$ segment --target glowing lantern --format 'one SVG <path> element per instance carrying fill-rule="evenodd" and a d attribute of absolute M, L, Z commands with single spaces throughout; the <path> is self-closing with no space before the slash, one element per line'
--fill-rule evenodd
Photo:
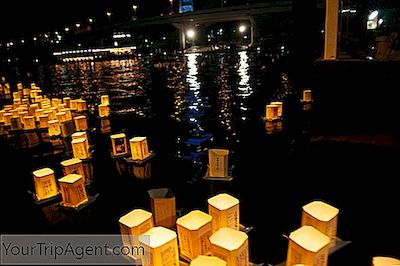
<path fill-rule="evenodd" d="M 214 232 L 223 227 L 228 227 L 239 230 L 240 226 L 239 200 L 236 198 L 229 195 L 225 193 L 221 193 L 209 199 L 208 200 L 208 210 L 209 214 L 213 217 L 212 222 L 212 228 L 213 232 Z"/>
<path fill-rule="evenodd" d="M 70 108 L 71 98 L 69 97 L 64 97 L 63 100 L 63 102 L 66 106 L 66 108 Z"/>
<path fill-rule="evenodd" d="M 23 88 L 23 96 L 25 97 L 29 97 L 30 95 L 30 89 L 29 88 L 25 88 L 24 90 Z"/>
<path fill-rule="evenodd" d="M 13 108 L 10 112 L 12 113 L 12 118 L 19 118 L 18 110 L 14 109 Z"/>
<path fill-rule="evenodd" d="M 60 187 L 62 198 L 63 199 L 61 204 L 66 207 L 76 208 L 85 203 L 89 201 L 88 200 L 87 194 L 84 186 L 84 182 L 82 176 L 77 174 L 70 174 L 58 180 Z"/>
<path fill-rule="evenodd" d="M 61 99 L 56 98 L 52 98 L 51 101 L 51 106 L 53 107 L 57 107 L 60 103 L 61 105 L 62 100 L 61 102 Z"/>
<path fill-rule="evenodd" d="M 82 162 L 80 159 L 76 158 L 72 158 L 72 159 L 65 160 L 61 162 L 62 168 L 63 166 L 63 172 L 64 176 L 71 174 L 77 174 L 82 176 L 84 182 L 86 181 L 85 178 L 85 174 Z"/>
<path fill-rule="evenodd" d="M 14 98 L 13 100 L 13 104 L 14 108 L 17 108 L 20 104 L 21 106 L 21 99 L 19 98 Z"/>
<path fill-rule="evenodd" d="M 11 121 L 12 115 L 11 113 L 4 113 L 3 117 L 4 121 L 4 125 L 6 126 L 10 126 L 11 125 Z"/>
<path fill-rule="evenodd" d="M 11 117 L 11 129 L 14 130 L 18 130 L 22 129 L 23 126 L 22 125 L 21 120 L 18 116 L 17 118 L 13 117 L 12 119 Z"/>
<path fill-rule="evenodd" d="M 111 140 L 112 144 L 113 154 L 115 156 L 126 155 L 128 152 L 127 148 L 127 144 L 126 135 L 123 133 L 119 133 L 121 134 L 117 134 L 111 135 Z"/>
<path fill-rule="evenodd" d="M 80 131 L 82 132 L 77 132 L 71 135 L 72 139 L 72 140 L 79 139 L 85 139 L 85 147 L 88 153 L 89 153 L 90 148 L 89 143 L 89 141 L 87 133 L 84 131 Z"/>
<path fill-rule="evenodd" d="M 228 227 L 224 227 L 215 232 L 210 238 L 211 248 L 211 255 L 224 259 L 228 266 L 249 266 L 249 258 L 248 237 L 246 233 Z"/>
<path fill-rule="evenodd" d="M 48 130 L 49 136 L 57 136 L 61 134 L 61 129 L 60 122 L 57 120 L 51 120 L 49 121 L 48 122 Z"/>
<path fill-rule="evenodd" d="M 21 83 L 17 83 L 17 88 L 18 90 L 22 90 L 23 88 L 23 84 Z"/>
<path fill-rule="evenodd" d="M 44 113 L 44 109 L 36 109 L 35 112 L 35 116 L 37 121 L 40 121 L 40 115 L 41 117 Z"/>
<path fill-rule="evenodd" d="M 8 95 L 11 93 L 10 86 L 8 83 L 6 83 L 4 88 L 4 92 L 7 96 Z"/>
<path fill-rule="evenodd" d="M 162 188 L 158 189 L 152 189 L 148 191 L 150 197 L 151 205 L 151 209 L 154 216 L 154 222 L 156 226 L 162 226 L 166 227 L 171 228 L 175 226 L 176 218 L 176 206 L 174 193 L 170 189 L 166 188 Z"/>
<path fill-rule="evenodd" d="M 49 115 L 48 116 L 50 120 L 54 120 L 55 119 L 55 115 L 53 111 L 51 110 L 46 110 L 42 113 L 45 115 Z"/>
<path fill-rule="evenodd" d="M 146 266 L 150 266 L 179 265 L 179 261 L 177 240 L 177 236 L 175 232 L 169 229 L 162 227 L 153 227 L 140 236 L 139 237 L 140 246 L 144 247 L 146 254 L 148 251 L 149 255 L 143 257 L 142 265 Z"/>
<path fill-rule="evenodd" d="M 64 112 L 65 113 L 65 117 L 66 121 L 72 121 L 73 117 L 72 119 L 72 114 L 70 109 L 68 108 L 64 108 L 60 110 L 62 111 L 60 112 Z"/>
<path fill-rule="evenodd" d="M 40 169 L 33 172 L 34 183 L 35 187 L 35 192 L 37 200 L 42 200 L 50 198 L 57 195 L 58 191 L 54 174 L 53 170 L 49 168 L 42 168 L 44 169 Z"/>
<path fill-rule="evenodd" d="M 19 92 L 13 92 L 13 99 L 15 100 L 20 99 L 20 95 Z"/>
<path fill-rule="evenodd" d="M 310 102 L 312 101 L 312 97 L 311 90 L 303 90 L 303 96 L 302 98 L 303 102 Z"/>
<path fill-rule="evenodd" d="M 190 260 L 194 259 L 199 255 L 208 255 L 210 252 L 210 245 L 209 238 L 212 233 L 212 226 L 211 224 L 212 216 L 209 215 L 199 210 L 195 210 L 178 219 L 176 223 L 179 242 L 180 254 L 186 258 Z"/>
<path fill-rule="evenodd" d="M 36 110 L 40 109 L 39 108 L 39 105 L 36 103 L 32 104 L 30 104 L 28 111 L 29 114 L 33 116 L 35 116 L 36 112 Z"/>
<path fill-rule="evenodd" d="M 88 129 L 88 126 L 86 116 L 76 116 L 78 117 L 74 117 L 74 121 L 76 130 L 79 131 L 84 131 Z"/>
<path fill-rule="evenodd" d="M 119 220 L 120 229 L 123 245 L 128 246 L 138 246 L 139 242 L 138 241 L 138 237 L 143 234 L 148 230 L 154 227 L 152 213 L 141 209 L 135 209 L 123 216 Z"/>
<path fill-rule="evenodd" d="M 107 105 L 108 107 L 109 103 L 109 96 L 107 95 L 102 95 L 101 98 L 101 104 L 103 105 Z"/>
<path fill-rule="evenodd" d="M 63 112 L 60 112 L 56 113 L 57 120 L 58 120 L 62 123 L 66 121 L 66 114 Z"/>
<path fill-rule="evenodd" d="M 36 88 L 36 84 L 34 83 L 30 83 L 31 88 L 34 89 Z"/>
<path fill-rule="evenodd" d="M 209 172 L 210 176 L 215 177 L 224 177 L 228 176 L 228 160 L 229 150 L 223 149 L 209 149 L 208 151 L 209 163 Z"/>
<path fill-rule="evenodd" d="M 388 257 L 376 256 L 378 257 L 373 257 L 372 264 L 372 266 L 399 266 L 400 264 L 400 260 L 395 258 Z"/>
<path fill-rule="evenodd" d="M 60 112 L 61 112 L 63 111 L 61 110 L 66 108 L 66 104 L 62 103 L 60 103 L 57 107 L 57 111 Z"/>
<path fill-rule="evenodd" d="M 277 105 L 278 107 L 277 116 L 280 117 L 283 115 L 283 102 L 277 101 L 275 102 L 271 102 L 271 105 Z"/>
<path fill-rule="evenodd" d="M 0 121 L 4 121 L 4 118 L 3 117 L 6 112 L 5 110 L 0 110 Z"/>
<path fill-rule="evenodd" d="M 110 113 L 110 111 L 108 105 L 100 104 L 98 107 L 99 116 L 102 117 L 108 117 Z"/>
<path fill-rule="evenodd" d="M 85 111 L 87 108 L 86 101 L 81 99 L 80 99 L 76 101 L 77 105 L 77 110 L 78 112 Z"/>
<path fill-rule="evenodd" d="M 331 240 L 335 240 L 337 231 L 337 223 L 339 210 L 336 208 L 321 201 L 314 201 L 304 206 L 303 207 L 301 225 L 309 225 L 314 227 L 323 233 L 331 238 Z"/>
<path fill-rule="evenodd" d="M 325 266 L 327 265 L 329 249 L 330 238 L 313 227 L 311 226 L 302 226 L 302 227 L 290 233 L 289 237 L 289 241 L 287 258 L 286 265 L 289 266 L 296 264 L 302 264 L 320 266 Z"/>
<path fill-rule="evenodd" d="M 47 128 L 48 126 L 48 122 L 49 116 L 44 114 L 45 115 L 41 115 L 40 114 L 39 119 L 40 128 Z"/>
<path fill-rule="evenodd" d="M 29 100 L 27 99 L 22 99 L 21 102 L 21 104 L 27 106 L 27 105 L 29 102 Z"/>
<path fill-rule="evenodd" d="M 80 138 L 78 139 L 73 139 L 71 143 L 72 145 L 73 150 L 73 154 L 74 158 L 85 159 L 89 158 L 89 155 L 86 146 L 86 139 L 84 138 Z"/>
<path fill-rule="evenodd" d="M 131 139 L 130 140 L 130 145 L 132 160 L 143 160 L 148 157 L 150 156 L 149 149 L 148 151 L 147 138 L 145 137 L 135 137 Z"/>
<path fill-rule="evenodd" d="M 37 91 L 33 89 L 31 89 L 30 92 L 30 98 L 35 99 L 37 96 Z"/>
<path fill-rule="evenodd" d="M 35 117 L 33 116 L 25 116 L 24 118 L 23 116 L 24 125 L 24 129 L 28 130 L 31 129 L 35 129 L 36 127 L 35 121 Z"/>
<path fill-rule="evenodd" d="M 77 100 L 71 100 L 70 103 L 70 108 L 72 111 L 76 111 L 77 109 Z"/>
<path fill-rule="evenodd" d="M 273 104 L 268 104 L 270 105 L 266 105 L 266 119 L 269 120 L 273 120 L 278 118 L 279 110 L 279 105 Z"/>
<path fill-rule="evenodd" d="M 227 266 L 227 263 L 223 260 L 217 257 L 213 256 L 208 256 L 200 255 L 195 259 L 191 261 L 190 266 Z"/>

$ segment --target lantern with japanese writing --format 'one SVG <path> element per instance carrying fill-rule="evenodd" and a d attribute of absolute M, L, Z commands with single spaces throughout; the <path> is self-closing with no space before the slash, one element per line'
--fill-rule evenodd
<path fill-rule="evenodd" d="M 328 204 L 321 201 L 314 201 L 304 206 L 303 207 L 301 225 L 309 225 L 314 227 L 318 230 L 331 238 L 331 241 L 334 241 L 336 239 L 337 227 L 338 216 L 339 210 L 336 208 Z"/>
<path fill-rule="evenodd" d="M 71 135 L 72 139 L 72 140 L 79 139 L 83 139 L 81 138 L 85 139 L 85 146 L 88 153 L 89 153 L 90 149 L 89 142 L 88 134 L 84 131 L 79 131 L 81 132 L 76 132 Z"/>
<path fill-rule="evenodd" d="M 115 134 L 110 137 L 111 138 L 113 154 L 115 156 L 125 155 L 128 153 L 126 135 L 123 133 L 119 133 L 121 134 Z"/>
<path fill-rule="evenodd" d="M 119 219 L 120 230 L 123 243 L 126 246 L 138 246 L 139 242 L 138 241 L 138 237 L 154 226 L 153 220 L 152 213 L 141 209 L 135 209 L 130 212 L 126 214 Z"/>
<path fill-rule="evenodd" d="M 232 196 L 225 193 L 221 193 L 209 199 L 208 200 L 208 210 L 209 214 L 213 217 L 212 222 L 212 228 L 213 232 L 217 231 L 219 228 L 226 227 L 235 228 L 233 229 L 239 230 L 240 226 L 239 200 Z"/>
<path fill-rule="evenodd" d="M 73 139 L 71 143 L 72 144 L 73 154 L 74 158 L 84 159 L 88 159 L 89 158 L 89 154 L 86 147 L 86 139 L 84 138 L 79 138 L 77 139 Z"/>
<path fill-rule="evenodd" d="M 51 120 L 49 121 L 48 122 L 48 130 L 49 136 L 57 136 L 61 134 L 61 126 L 59 121 L 57 120 Z"/>
<path fill-rule="evenodd" d="M 211 254 L 224 260 L 227 264 L 227 266 L 249 266 L 249 257 L 248 238 L 247 234 L 241 231 L 233 229 L 228 227 L 224 227 L 215 232 L 210 238 L 211 248 Z"/>
<path fill-rule="evenodd" d="M 180 254 L 189 260 L 193 260 L 195 258 L 199 255 L 208 255 L 210 252 L 210 245 L 209 238 L 212 233 L 212 216 L 211 216 L 199 210 L 195 210 L 177 219 L 177 230 L 179 242 Z"/>
<path fill-rule="evenodd" d="M 166 265 L 177 266 L 179 265 L 179 260 L 177 240 L 177 236 L 175 232 L 169 229 L 160 226 L 158 227 L 154 227 L 145 232 L 143 235 L 139 236 L 139 241 L 141 246 L 143 246 L 146 254 L 143 258 L 142 265 L 145 266 L 162 266 Z"/>
<path fill-rule="evenodd" d="M 297 264 L 303 264 L 317 266 L 327 266 L 328 258 L 330 238 L 313 227 L 311 226 L 302 226 L 302 227 L 290 233 L 289 237 L 289 241 L 287 257 L 286 266 L 291 266 Z"/>
<path fill-rule="evenodd" d="M 63 100 L 63 102 L 66 106 L 66 108 L 70 108 L 71 98 L 69 97 L 64 97 Z"/>
<path fill-rule="evenodd" d="M 67 207 L 76 208 L 83 204 L 88 202 L 88 199 L 83 180 L 82 176 L 77 174 L 70 174 L 58 180 L 60 186 L 60 190 L 62 195 L 62 206 Z"/>
<path fill-rule="evenodd" d="M 223 149 L 209 149 L 208 151 L 209 163 L 209 175 L 212 177 L 224 177 L 228 176 L 228 160 L 229 150 Z"/>
<path fill-rule="evenodd" d="M 63 102 L 61 101 L 63 100 L 56 98 L 52 98 L 51 101 L 51 105 L 52 107 L 56 107 Z"/>
<path fill-rule="evenodd" d="M 48 126 L 48 120 L 49 116 L 44 114 L 42 115 L 40 115 L 39 118 L 39 127 L 42 128 L 47 128 Z"/>
<path fill-rule="evenodd" d="M 104 104 L 100 104 L 98 107 L 99 116 L 102 117 L 108 117 L 110 113 L 109 106 Z"/>
<path fill-rule="evenodd" d="M 34 182 L 36 199 L 38 200 L 42 200 L 50 198 L 55 196 L 58 194 L 58 190 L 53 170 L 49 168 L 45 168 L 34 171 L 33 174 Z"/>
<path fill-rule="evenodd" d="M 37 128 L 36 127 L 35 121 L 35 117 L 33 116 L 25 116 L 23 117 L 24 125 L 24 129 L 28 130 L 33 129 Z"/>
<path fill-rule="evenodd" d="M 172 190 L 168 188 L 161 188 L 157 189 L 152 189 L 148 191 L 150 198 L 151 208 L 154 218 L 154 222 L 156 226 L 162 226 L 170 228 L 174 227 L 176 222 L 176 207 L 175 196 Z"/>
<path fill-rule="evenodd" d="M 87 108 L 86 101 L 81 99 L 80 99 L 76 101 L 77 105 L 77 110 L 78 112 L 85 111 Z"/>
<path fill-rule="evenodd" d="M 65 160 L 61 162 L 62 167 L 64 176 L 71 174 L 77 174 L 82 176 L 84 182 L 86 181 L 85 178 L 85 174 L 82 162 L 80 159 L 76 158 L 72 158 L 72 159 Z"/>
<path fill-rule="evenodd" d="M 66 121 L 66 116 L 64 112 L 57 112 L 56 114 L 57 120 L 58 120 L 62 123 Z"/>
<path fill-rule="evenodd" d="M 101 98 L 101 104 L 103 105 L 107 105 L 108 107 L 109 103 L 109 96 L 107 95 L 102 95 Z"/>
<path fill-rule="evenodd" d="M 148 151 L 147 138 L 145 137 L 135 137 L 131 139 L 130 140 L 130 144 L 131 154 L 132 160 L 143 160 L 148 157 L 150 156 L 149 149 Z"/>
<path fill-rule="evenodd" d="M 84 131 L 88 129 L 87 119 L 86 116 L 80 115 L 82 116 L 78 116 L 74 117 L 74 121 L 76 130 L 79 131 Z"/>
<path fill-rule="evenodd" d="M 226 266 L 227 264 L 225 261 L 217 257 L 213 256 L 209 256 L 199 255 L 197 258 L 191 261 L 190 266 Z"/>
<path fill-rule="evenodd" d="M 60 111 L 65 113 L 65 120 L 67 121 L 71 121 L 72 119 L 72 114 L 70 109 L 68 108 L 67 108 L 60 109 L 62 110 Z"/>
<path fill-rule="evenodd" d="M 77 109 L 77 100 L 76 99 L 74 100 L 71 99 L 70 104 L 70 108 L 72 111 L 76 111 Z"/>

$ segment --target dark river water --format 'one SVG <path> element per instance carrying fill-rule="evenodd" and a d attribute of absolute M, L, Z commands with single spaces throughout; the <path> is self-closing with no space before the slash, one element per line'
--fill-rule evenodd
<path fill-rule="evenodd" d="M 299 227 L 302 205 L 319 198 L 340 208 L 338 236 L 354 242 L 331 256 L 329 265 L 370 265 L 371 256 L 378 254 L 396 255 L 398 245 L 395 240 L 397 230 L 393 212 L 395 187 L 364 181 L 365 190 L 348 183 L 349 178 L 372 176 L 374 172 L 389 173 L 394 166 L 391 152 L 345 144 L 327 143 L 311 143 L 310 138 L 312 130 L 312 111 L 303 111 L 299 99 L 298 88 L 293 87 L 286 58 L 258 52 L 236 51 L 231 53 L 188 54 L 164 57 L 134 57 L 130 59 L 95 62 L 83 62 L 43 66 L 32 70 L 32 77 L 49 97 L 81 97 L 87 100 L 90 111 L 90 141 L 94 146 L 93 161 L 93 182 L 88 194 L 99 196 L 95 202 L 79 213 L 67 213 L 57 210 L 57 205 L 47 208 L 36 207 L 27 191 L 33 189 L 32 171 L 45 166 L 55 169 L 57 177 L 61 177 L 61 161 L 71 157 L 70 145 L 67 140 L 63 149 L 55 151 L 49 141 L 26 148 L 20 136 L 9 137 L 2 144 L 6 172 L 13 176 L 7 180 L 3 196 L 13 200 L 3 217 L 10 217 L 2 231 L 22 233 L 119 233 L 118 219 L 133 208 L 151 209 L 147 189 L 166 187 L 171 188 L 175 193 L 178 211 L 183 214 L 193 209 L 207 210 L 207 198 L 220 192 L 225 191 L 239 198 L 241 203 L 241 224 L 255 227 L 249 233 L 250 261 L 276 264 L 285 260 L 288 241 L 282 236 Z M 136 136 L 147 136 L 150 149 L 157 155 L 145 165 L 133 167 L 110 158 L 110 134 L 125 132 L 129 138 Z M 210 146 L 230 149 L 230 163 L 233 167 L 233 182 L 214 182 L 203 180 L 207 165 L 207 150 Z M 282 123 L 266 124 L 262 119 L 267 101 L 284 101 L 284 118 Z M 96 109 L 102 94 L 110 95 L 111 114 L 108 119 L 98 119 Z M 386 166 L 383 170 L 373 163 L 378 156 Z M 373 197 L 371 191 L 376 191 L 379 196 Z"/>

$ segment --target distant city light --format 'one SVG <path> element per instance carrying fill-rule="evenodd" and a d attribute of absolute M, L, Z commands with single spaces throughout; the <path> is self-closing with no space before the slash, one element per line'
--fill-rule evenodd
<path fill-rule="evenodd" d="M 24 44 L 25 42 L 24 38 L 23 40 L 22 38 L 21 43 Z"/>
<path fill-rule="evenodd" d="M 136 12 L 136 11 L 138 7 L 137 5 L 133 5 L 132 7 L 135 12 Z"/>
<path fill-rule="evenodd" d="M 384 21 L 382 18 L 378 20 L 378 24 L 381 25 Z"/>
<path fill-rule="evenodd" d="M 246 26 L 244 25 L 240 25 L 239 28 L 239 32 L 243 33 L 244 32 L 246 31 Z"/>
<path fill-rule="evenodd" d="M 67 32 L 70 30 L 69 27 L 65 27 L 64 31 L 65 30 Z"/>
<path fill-rule="evenodd" d="M 106 14 L 109 18 L 112 14 L 111 12 L 107 12 Z"/>
<path fill-rule="evenodd" d="M 81 25 L 80 23 L 76 23 L 75 25 L 78 29 Z"/>
<path fill-rule="evenodd" d="M 114 44 L 114 46 L 118 46 L 118 42 L 115 41 Z"/>
<path fill-rule="evenodd" d="M 190 29 L 186 31 L 186 34 L 188 38 L 194 38 L 195 34 L 195 31 L 192 29 Z"/>
<path fill-rule="evenodd" d="M 38 39 L 35 37 L 33 37 L 33 41 L 36 41 Z"/>
<path fill-rule="evenodd" d="M 375 11 L 371 12 L 368 18 L 368 20 L 372 20 L 376 19 L 379 13 L 376 9 Z"/>
<path fill-rule="evenodd" d="M 93 23 L 93 20 L 94 19 L 90 18 L 88 19 L 89 23 Z"/>

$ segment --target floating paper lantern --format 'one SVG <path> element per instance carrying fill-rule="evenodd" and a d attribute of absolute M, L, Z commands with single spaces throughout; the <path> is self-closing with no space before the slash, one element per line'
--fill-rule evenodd
<path fill-rule="evenodd" d="M 320 266 L 327 266 L 328 258 L 330 238 L 313 227 L 311 226 L 302 226 L 302 227 L 290 233 L 289 238 L 288 252 L 287 257 L 286 266 L 291 266 L 297 264 L 302 264 Z"/>
<path fill-rule="evenodd" d="M 33 172 L 34 183 L 35 187 L 35 192 L 37 200 L 42 200 L 50 198 L 57 195 L 58 191 L 54 174 L 53 170 L 49 168 L 42 168 L 44 169 L 40 169 Z"/>
<path fill-rule="evenodd" d="M 40 115 L 39 118 L 39 124 L 40 128 L 48 128 L 48 124 L 49 116 L 44 114 L 42 115 Z"/>
<path fill-rule="evenodd" d="M 107 105 L 108 107 L 109 103 L 109 96 L 107 95 L 102 95 L 101 98 L 101 104 L 103 105 Z"/>
<path fill-rule="evenodd" d="M 228 176 L 228 160 L 229 150 L 223 149 L 210 149 L 208 150 L 209 162 L 209 172 L 210 176 L 215 177 L 224 177 Z"/>
<path fill-rule="evenodd" d="M 269 103 L 272 105 L 276 105 L 278 106 L 277 115 L 279 117 L 281 117 L 283 114 L 283 102 L 277 101 Z"/>
<path fill-rule="evenodd" d="M 108 105 L 100 104 L 98 107 L 99 116 L 102 117 L 108 117 L 110 113 L 110 111 Z"/>
<path fill-rule="evenodd" d="M 303 90 L 303 96 L 302 98 L 303 102 L 311 102 L 312 100 L 312 95 L 311 90 L 307 89 L 308 90 Z"/>
<path fill-rule="evenodd" d="M 228 227 L 239 230 L 240 226 L 239 200 L 234 197 L 225 193 L 221 193 L 209 199 L 208 200 L 208 210 L 209 214 L 213 217 L 212 222 L 212 228 L 213 232 L 214 232 L 223 227 Z"/>
<path fill-rule="evenodd" d="M 29 104 L 29 100 L 27 99 L 21 99 L 21 103 L 22 105 L 26 105 Z"/>
<path fill-rule="evenodd" d="M 14 100 L 18 100 L 19 99 L 20 101 L 20 96 L 19 92 L 13 92 L 13 98 Z"/>
<path fill-rule="evenodd" d="M 19 118 L 18 110 L 14 109 L 10 110 L 11 115 L 12 113 L 12 118 Z"/>
<path fill-rule="evenodd" d="M 249 266 L 249 258 L 248 237 L 246 233 L 228 227 L 224 227 L 215 232 L 210 238 L 211 248 L 211 254 L 224 260 L 227 264 L 227 266 Z"/>
<path fill-rule="evenodd" d="M 53 98 L 52 97 L 51 102 L 52 107 L 56 107 L 63 102 L 62 101 L 62 100 L 57 98 Z"/>
<path fill-rule="evenodd" d="M 191 261 L 190 266 L 227 266 L 227 263 L 223 260 L 217 257 L 213 256 L 208 256 L 200 255 L 195 259 Z"/>
<path fill-rule="evenodd" d="M 89 143 L 89 141 L 87 133 L 84 131 L 79 131 L 81 132 L 76 132 L 71 135 L 72 139 L 72 140 L 79 139 L 85 139 L 85 147 L 88 153 L 89 153 L 90 148 Z"/>
<path fill-rule="evenodd" d="M 35 121 L 35 117 L 33 116 L 25 116 L 24 118 L 23 116 L 24 125 L 24 129 L 28 130 L 31 129 L 35 129 L 36 127 Z"/>
<path fill-rule="evenodd" d="M 30 83 L 30 87 L 33 89 L 37 88 L 36 87 L 36 84 L 34 83 Z"/>
<path fill-rule="evenodd" d="M 4 93 L 7 95 L 11 94 L 11 92 L 10 87 L 8 83 L 6 83 L 4 89 Z"/>
<path fill-rule="evenodd" d="M 270 105 L 266 105 L 266 119 L 269 120 L 273 120 L 278 118 L 279 116 L 279 105 L 273 104 L 268 104 Z"/>
<path fill-rule="evenodd" d="M 61 112 L 63 111 L 61 110 L 66 108 L 66 104 L 62 103 L 60 103 L 57 107 L 57 112 Z"/>
<path fill-rule="evenodd" d="M 332 206 L 321 201 L 314 201 L 304 206 L 303 207 L 301 225 L 309 225 L 314 227 L 323 233 L 331 238 L 331 240 L 335 240 L 337 232 L 337 223 L 339 210 Z"/>
<path fill-rule="evenodd" d="M 72 111 L 76 111 L 77 109 L 77 100 L 72 100 L 71 98 L 70 104 L 70 108 Z"/>
<path fill-rule="evenodd" d="M 37 121 L 40 121 L 40 115 L 41 117 L 44 113 L 44 109 L 36 109 L 35 112 L 35 116 Z"/>
<path fill-rule="evenodd" d="M 86 101 L 81 99 L 80 99 L 76 101 L 77 105 L 77 110 L 78 112 L 85 111 L 87 108 Z"/>
<path fill-rule="evenodd" d="M 11 113 L 4 113 L 3 117 L 4 123 L 5 126 L 9 126 L 11 125 L 11 121 L 12 115 Z"/>
<path fill-rule="evenodd" d="M 39 108 L 39 105 L 36 103 L 31 104 L 29 106 L 28 113 L 33 116 L 35 116 L 36 112 L 36 110 L 40 109 Z"/>
<path fill-rule="evenodd" d="M 21 106 L 21 99 L 19 98 L 14 98 L 13 100 L 13 104 L 14 108 L 17 108 L 20 104 Z"/>
<path fill-rule="evenodd" d="M 58 112 L 56 113 L 57 121 L 58 119 L 61 123 L 66 121 L 66 114 L 63 112 Z"/>
<path fill-rule="evenodd" d="M 35 99 L 36 99 L 37 95 L 37 91 L 33 89 L 31 89 L 30 92 L 30 98 Z"/>
<path fill-rule="evenodd" d="M 84 115 L 80 116 L 74 117 L 74 121 L 76 130 L 79 131 L 84 131 L 88 129 L 87 119 L 86 116 L 82 116 Z"/>
<path fill-rule="evenodd" d="M 84 186 L 84 182 L 82 176 L 77 174 L 70 174 L 58 180 L 60 187 L 62 198 L 63 199 L 61 204 L 65 207 L 69 207 L 76 208 L 85 203 L 89 201 L 88 200 L 87 194 Z"/>
<path fill-rule="evenodd" d="M 42 113 L 45 115 L 49 115 L 48 116 L 50 120 L 55 120 L 56 117 L 55 116 L 54 112 L 51 110 L 46 110 Z"/>
<path fill-rule="evenodd" d="M 132 160 L 142 160 L 150 156 L 149 149 L 148 151 L 147 138 L 145 137 L 135 137 L 129 140 L 130 144 L 131 154 Z"/>
<path fill-rule="evenodd" d="M 23 88 L 23 84 L 21 83 L 17 83 L 17 88 L 18 90 L 22 90 Z"/>
<path fill-rule="evenodd" d="M 18 116 L 17 118 L 13 117 L 12 119 L 11 117 L 11 129 L 14 130 L 21 130 L 23 127 L 21 121 L 21 120 Z"/>
<path fill-rule="evenodd" d="M 110 137 L 111 138 L 113 153 L 114 156 L 126 155 L 128 152 L 127 148 L 127 144 L 126 135 L 123 133 L 119 133 L 121 134 L 115 134 Z"/>
<path fill-rule="evenodd" d="M 176 209 L 175 196 L 173 192 L 168 188 L 162 188 L 158 189 L 152 189 L 148 191 L 150 197 L 151 209 L 154 216 L 154 224 L 157 226 L 162 226 L 170 228 L 174 227 L 176 222 Z"/>
<path fill-rule="evenodd" d="M 60 109 L 62 110 L 60 111 L 65 113 L 65 117 L 66 121 L 72 121 L 73 117 L 72 116 L 71 110 L 68 108 L 67 108 Z"/>
<path fill-rule="evenodd" d="M 63 172 L 64 176 L 71 174 L 77 174 L 82 176 L 84 182 L 86 181 L 85 178 L 85 174 L 82 162 L 80 159 L 76 158 L 72 158 L 72 159 L 65 160 L 61 162 L 62 168 L 63 166 Z"/>
<path fill-rule="evenodd" d="M 372 266 L 399 266 L 400 264 L 400 260 L 395 258 L 390 257 L 376 256 L 378 257 L 373 257 L 372 264 Z"/>
<path fill-rule="evenodd" d="M 63 100 L 63 102 L 66 106 L 66 108 L 70 108 L 71 98 L 69 97 L 64 97 Z"/>
<path fill-rule="evenodd" d="M 30 89 L 29 88 L 25 88 L 24 90 L 23 88 L 23 96 L 25 97 L 29 97 L 30 95 Z"/>
<path fill-rule="evenodd" d="M 86 139 L 84 138 L 81 138 L 77 139 L 73 139 L 71 143 L 72 145 L 73 150 L 73 154 L 74 158 L 84 159 L 88 159 L 89 157 L 89 155 L 86 146 Z"/>
<path fill-rule="evenodd" d="M 147 266 L 161 266 L 168 265 L 175 266 L 179 265 L 179 260 L 177 240 L 177 236 L 175 232 L 169 229 L 162 227 L 153 227 L 147 231 L 141 236 L 139 238 L 140 245 L 144 247 L 147 256 L 143 257 L 142 265 Z"/>
<path fill-rule="evenodd" d="M 154 227 L 152 213 L 141 209 L 135 209 L 130 212 L 126 214 L 119 219 L 120 230 L 122 238 L 123 245 L 128 246 L 138 246 L 139 242 L 138 237 L 143 234 L 149 229 Z"/>
<path fill-rule="evenodd" d="M 208 255 L 210 252 L 210 245 L 209 238 L 212 233 L 212 223 L 211 225 L 212 216 L 209 215 L 199 210 L 195 210 L 183 216 L 177 220 L 177 230 L 179 242 L 180 254 L 191 261 L 199 255 Z"/>
<path fill-rule="evenodd" d="M 49 136 L 57 136 L 61 134 L 61 129 L 60 122 L 57 120 L 51 120 L 49 121 L 48 122 L 48 130 Z"/>

